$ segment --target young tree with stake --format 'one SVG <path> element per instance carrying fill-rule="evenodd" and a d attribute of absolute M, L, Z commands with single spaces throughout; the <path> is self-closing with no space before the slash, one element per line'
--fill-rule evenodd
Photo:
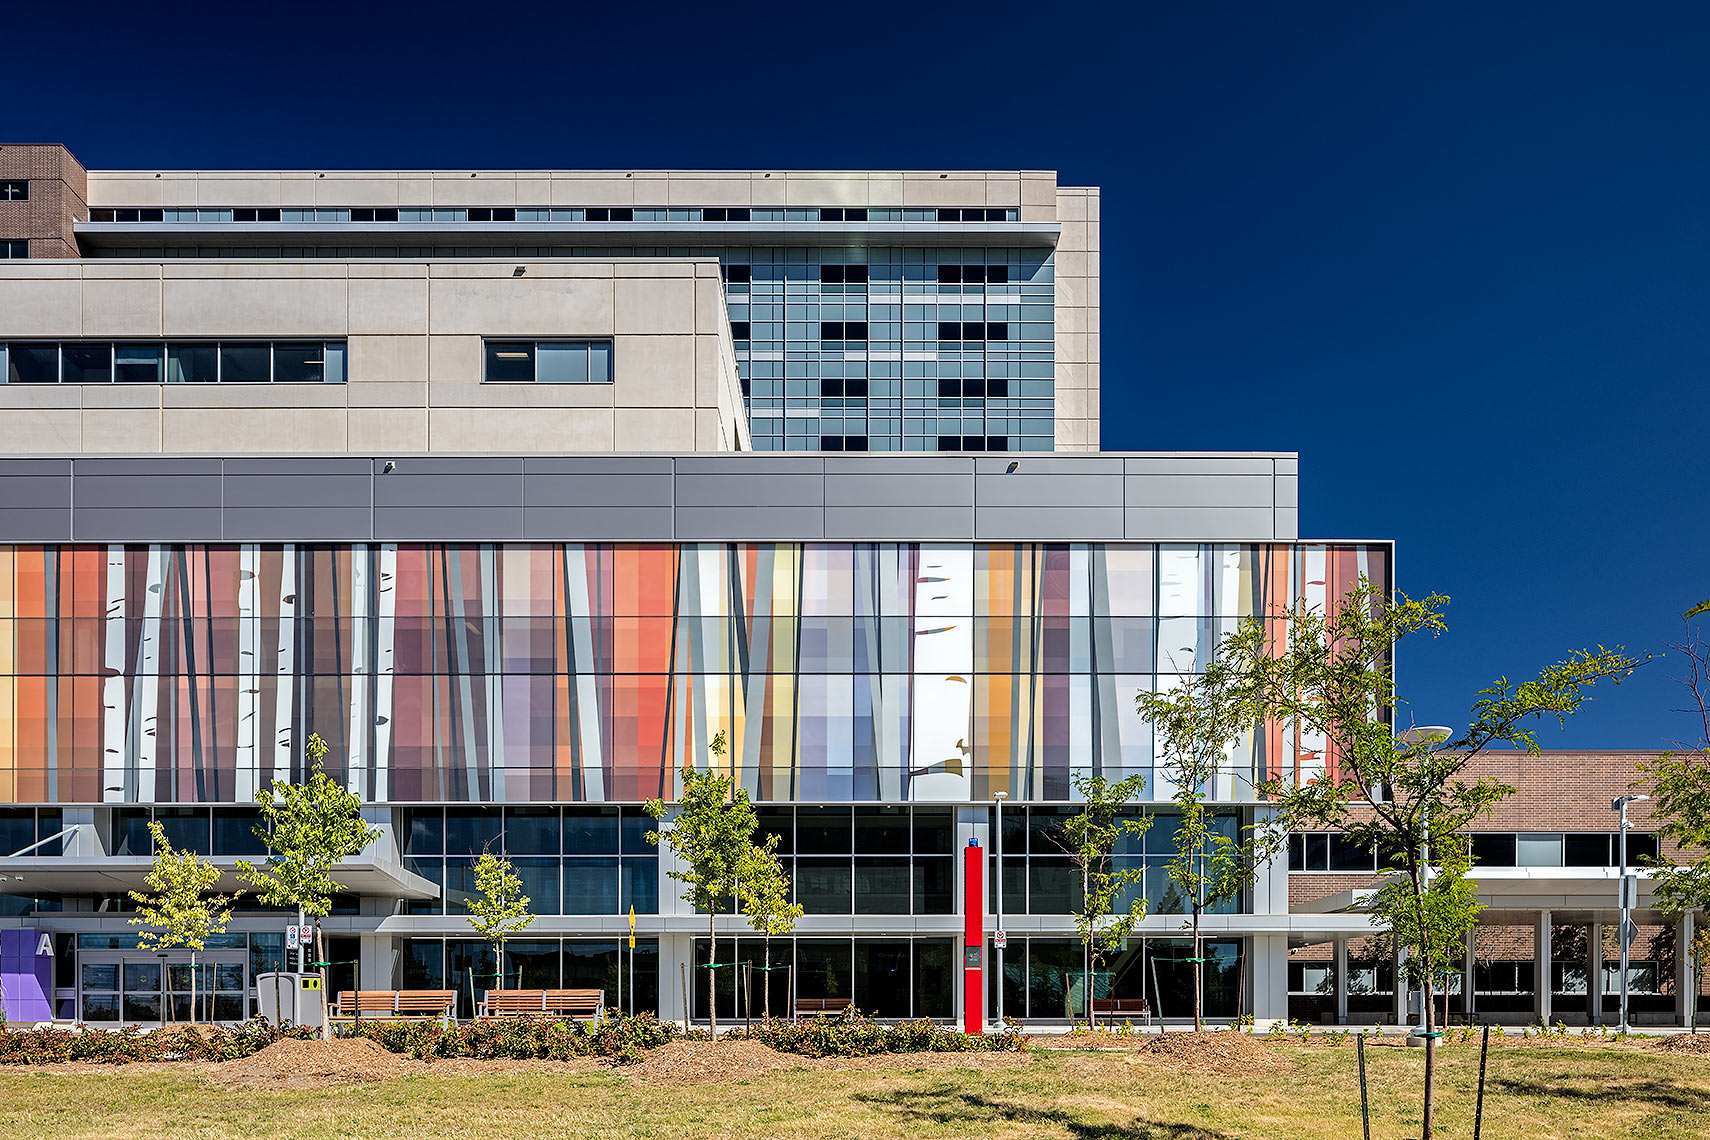
<path fill-rule="evenodd" d="M 700 771 L 688 766 L 682 772 L 682 792 L 670 829 L 647 832 L 647 841 L 669 847 L 684 867 L 670 872 L 670 877 L 684 884 L 683 899 L 707 914 L 709 923 L 709 1017 L 712 1036 L 716 1039 L 716 994 L 717 944 L 716 921 L 719 911 L 737 896 L 742 869 L 748 863 L 758 822 L 746 790 L 734 787 L 734 780 L 711 769 Z M 662 800 L 647 801 L 645 811 L 657 821 L 665 817 L 671 808 Z M 710 752 L 720 760 L 726 753 L 726 736 L 722 730 L 711 741 Z M 759 848 L 769 854 L 775 850 L 778 836 L 772 835 Z"/>
<path fill-rule="evenodd" d="M 1113 869 L 1115 848 L 1121 837 L 1142 835 L 1152 824 L 1152 818 L 1129 815 L 1144 786 L 1144 778 L 1136 774 L 1113 784 L 1100 775 L 1075 774 L 1074 783 L 1083 800 L 1077 811 L 1060 825 L 1061 838 L 1053 837 L 1080 876 L 1082 900 L 1075 914 L 1076 928 L 1083 945 L 1084 983 L 1089 1028 L 1097 1030 L 1093 988 L 1096 968 L 1108 955 L 1123 948 L 1134 927 L 1146 916 L 1147 899 L 1137 892 L 1143 886 L 1144 870 L 1133 868 Z M 1128 908 L 1119 911 L 1116 904 L 1127 894 Z"/>
<path fill-rule="evenodd" d="M 1248 664 L 1262 649 L 1265 631 L 1259 623 L 1249 622 L 1225 638 L 1203 673 L 1185 675 L 1171 689 L 1137 694 L 1137 706 L 1141 717 L 1153 725 L 1159 767 L 1174 789 L 1171 796 L 1180 817 L 1172 836 L 1174 855 L 1166 867 L 1167 878 L 1177 889 L 1189 915 L 1187 927 L 1191 932 L 1192 1010 L 1195 1032 L 1203 1030 L 1204 957 L 1201 925 L 1203 914 L 1239 897 L 1252 883 L 1257 867 L 1273 856 L 1281 841 L 1274 829 L 1248 826 L 1231 835 L 1217 827 L 1217 814 L 1210 804 L 1218 775 L 1230 766 L 1230 753 L 1243 736 L 1254 731 L 1261 717 L 1256 676 Z"/>
<path fill-rule="evenodd" d="M 1260 679 L 1260 704 L 1269 717 L 1290 721 L 1327 743 L 1324 774 L 1303 784 L 1277 779 L 1262 787 L 1280 803 L 1279 830 L 1326 829 L 1342 832 L 1353 843 L 1390 854 L 1389 881 L 1375 892 L 1370 907 L 1373 926 L 1389 928 L 1406 956 L 1406 972 L 1422 992 L 1425 1027 L 1423 1139 L 1431 1140 L 1434 1126 L 1437 1035 L 1433 977 L 1458 961 L 1481 906 L 1466 875 L 1471 864 L 1468 828 L 1516 789 L 1486 777 L 1472 778 L 1469 769 L 1484 750 L 1500 743 L 1535 753 L 1540 748 L 1525 722 L 1544 716 L 1563 721 L 1579 709 L 1588 689 L 1603 681 L 1620 682 L 1642 663 L 1618 651 L 1584 650 L 1542 671 L 1536 680 L 1514 683 L 1504 678 L 1479 693 L 1467 728 L 1446 741 L 1440 734 L 1396 733 L 1392 725 L 1399 705 L 1390 664 L 1396 643 L 1415 633 L 1440 633 L 1447 597 L 1393 600 L 1362 578 L 1332 612 L 1301 606 L 1289 611 L 1286 647 L 1254 639 L 1236 642 L 1234 666 Z"/>
<path fill-rule="evenodd" d="M 321 920 L 329 913 L 333 894 L 343 888 L 329 873 L 342 860 L 357 855 L 382 834 L 361 819 L 361 800 L 327 776 L 322 765 L 328 747 L 317 734 L 312 734 L 305 749 L 313 772 L 305 784 L 295 786 L 277 778 L 255 796 L 263 818 L 254 833 L 268 844 L 270 852 L 260 867 L 245 859 L 237 864 L 239 877 L 254 887 L 265 905 L 294 908 L 314 919 L 314 947 L 320 975 L 322 1002 L 326 1000 L 327 970 Z M 323 1016 L 322 1036 L 331 1035 Z"/>
<path fill-rule="evenodd" d="M 496 988 L 504 989 L 504 942 L 510 935 L 531 926 L 535 918 L 530 911 L 530 898 L 522 893 L 522 883 L 509 860 L 484 851 L 476 861 L 475 876 L 479 897 L 464 900 L 464 905 L 471 913 L 465 918 L 475 933 L 492 944 L 495 954 Z"/>
<path fill-rule="evenodd" d="M 191 850 L 175 851 L 159 821 L 149 821 L 148 828 L 155 847 L 154 862 L 145 879 L 149 892 L 128 891 L 128 895 L 139 907 L 129 924 L 148 927 L 139 937 L 139 948 L 147 950 L 186 947 L 191 951 L 190 1023 L 196 1023 L 197 957 L 210 937 L 224 932 L 231 918 L 232 896 L 208 894 L 223 873 Z M 165 1016 L 172 1021 L 171 985 L 162 986 L 168 1007 Z"/>
<path fill-rule="evenodd" d="M 739 873 L 738 891 L 741 909 L 751 927 L 764 935 L 763 1018 L 770 1020 L 771 967 L 770 940 L 772 936 L 790 933 L 804 912 L 803 907 L 791 901 L 791 883 L 774 851 L 777 837 L 772 835 L 770 844 L 763 846 L 752 845 Z"/>

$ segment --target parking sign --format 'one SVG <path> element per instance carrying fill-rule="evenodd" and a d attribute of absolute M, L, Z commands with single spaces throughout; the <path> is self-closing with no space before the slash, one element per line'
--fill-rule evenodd
<path fill-rule="evenodd" d="M 295 924 L 291 924 L 286 927 L 285 948 L 288 950 L 295 950 L 300 948 L 300 944 L 299 927 Z"/>

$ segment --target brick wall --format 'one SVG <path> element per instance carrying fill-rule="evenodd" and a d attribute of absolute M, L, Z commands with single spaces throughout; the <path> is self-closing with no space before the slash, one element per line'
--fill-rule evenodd
<path fill-rule="evenodd" d="M 74 221 L 88 218 L 85 168 L 61 145 L 0 144 L 0 180 L 27 179 L 30 183 L 30 196 L 27 202 L 0 202 L 0 240 L 26 239 L 30 243 L 28 252 L 31 259 L 69 259 L 81 257 L 73 229 Z"/>

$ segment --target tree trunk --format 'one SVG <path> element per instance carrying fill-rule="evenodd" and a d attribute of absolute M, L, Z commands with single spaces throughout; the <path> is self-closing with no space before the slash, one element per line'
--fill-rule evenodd
<path fill-rule="evenodd" d="M 191 981 L 190 990 L 189 1024 L 193 1026 L 197 1023 L 197 1010 L 196 1005 L 198 976 L 196 951 L 192 948 L 190 956 Z"/>
<path fill-rule="evenodd" d="M 763 984 L 763 1017 L 766 1022 L 770 1022 L 770 974 L 771 970 L 770 953 L 770 931 L 768 930 L 765 935 L 764 941 Z"/>
<path fill-rule="evenodd" d="M 1436 1053 L 1437 1039 L 1435 1035 L 1435 998 L 1433 990 L 1431 964 L 1427 959 L 1422 977 L 1422 992 L 1425 1015 L 1425 1066 L 1422 1140 L 1431 1140 L 1433 1131 Z"/>
<path fill-rule="evenodd" d="M 1203 978 L 1202 946 L 1200 928 L 1201 904 L 1196 900 L 1193 907 L 1192 920 L 1193 925 L 1192 934 L 1193 946 L 1192 950 L 1193 1008 L 1194 1031 L 1197 1033 L 1203 1031 L 1203 1008 L 1202 1004 Z"/>
<path fill-rule="evenodd" d="M 716 971 L 714 967 L 717 959 L 716 950 L 716 905 L 709 907 L 709 952 L 708 975 L 710 1037 L 715 1042 L 717 1037 L 716 1018 Z"/>

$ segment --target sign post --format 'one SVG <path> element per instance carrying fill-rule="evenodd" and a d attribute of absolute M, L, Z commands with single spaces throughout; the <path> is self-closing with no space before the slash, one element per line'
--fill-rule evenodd
<path fill-rule="evenodd" d="M 977 839 L 970 839 L 965 850 L 964 1012 L 964 1029 L 967 1034 L 975 1035 L 983 1033 L 983 1008 L 984 1000 L 982 978 L 985 909 L 984 900 L 984 853 Z"/>

